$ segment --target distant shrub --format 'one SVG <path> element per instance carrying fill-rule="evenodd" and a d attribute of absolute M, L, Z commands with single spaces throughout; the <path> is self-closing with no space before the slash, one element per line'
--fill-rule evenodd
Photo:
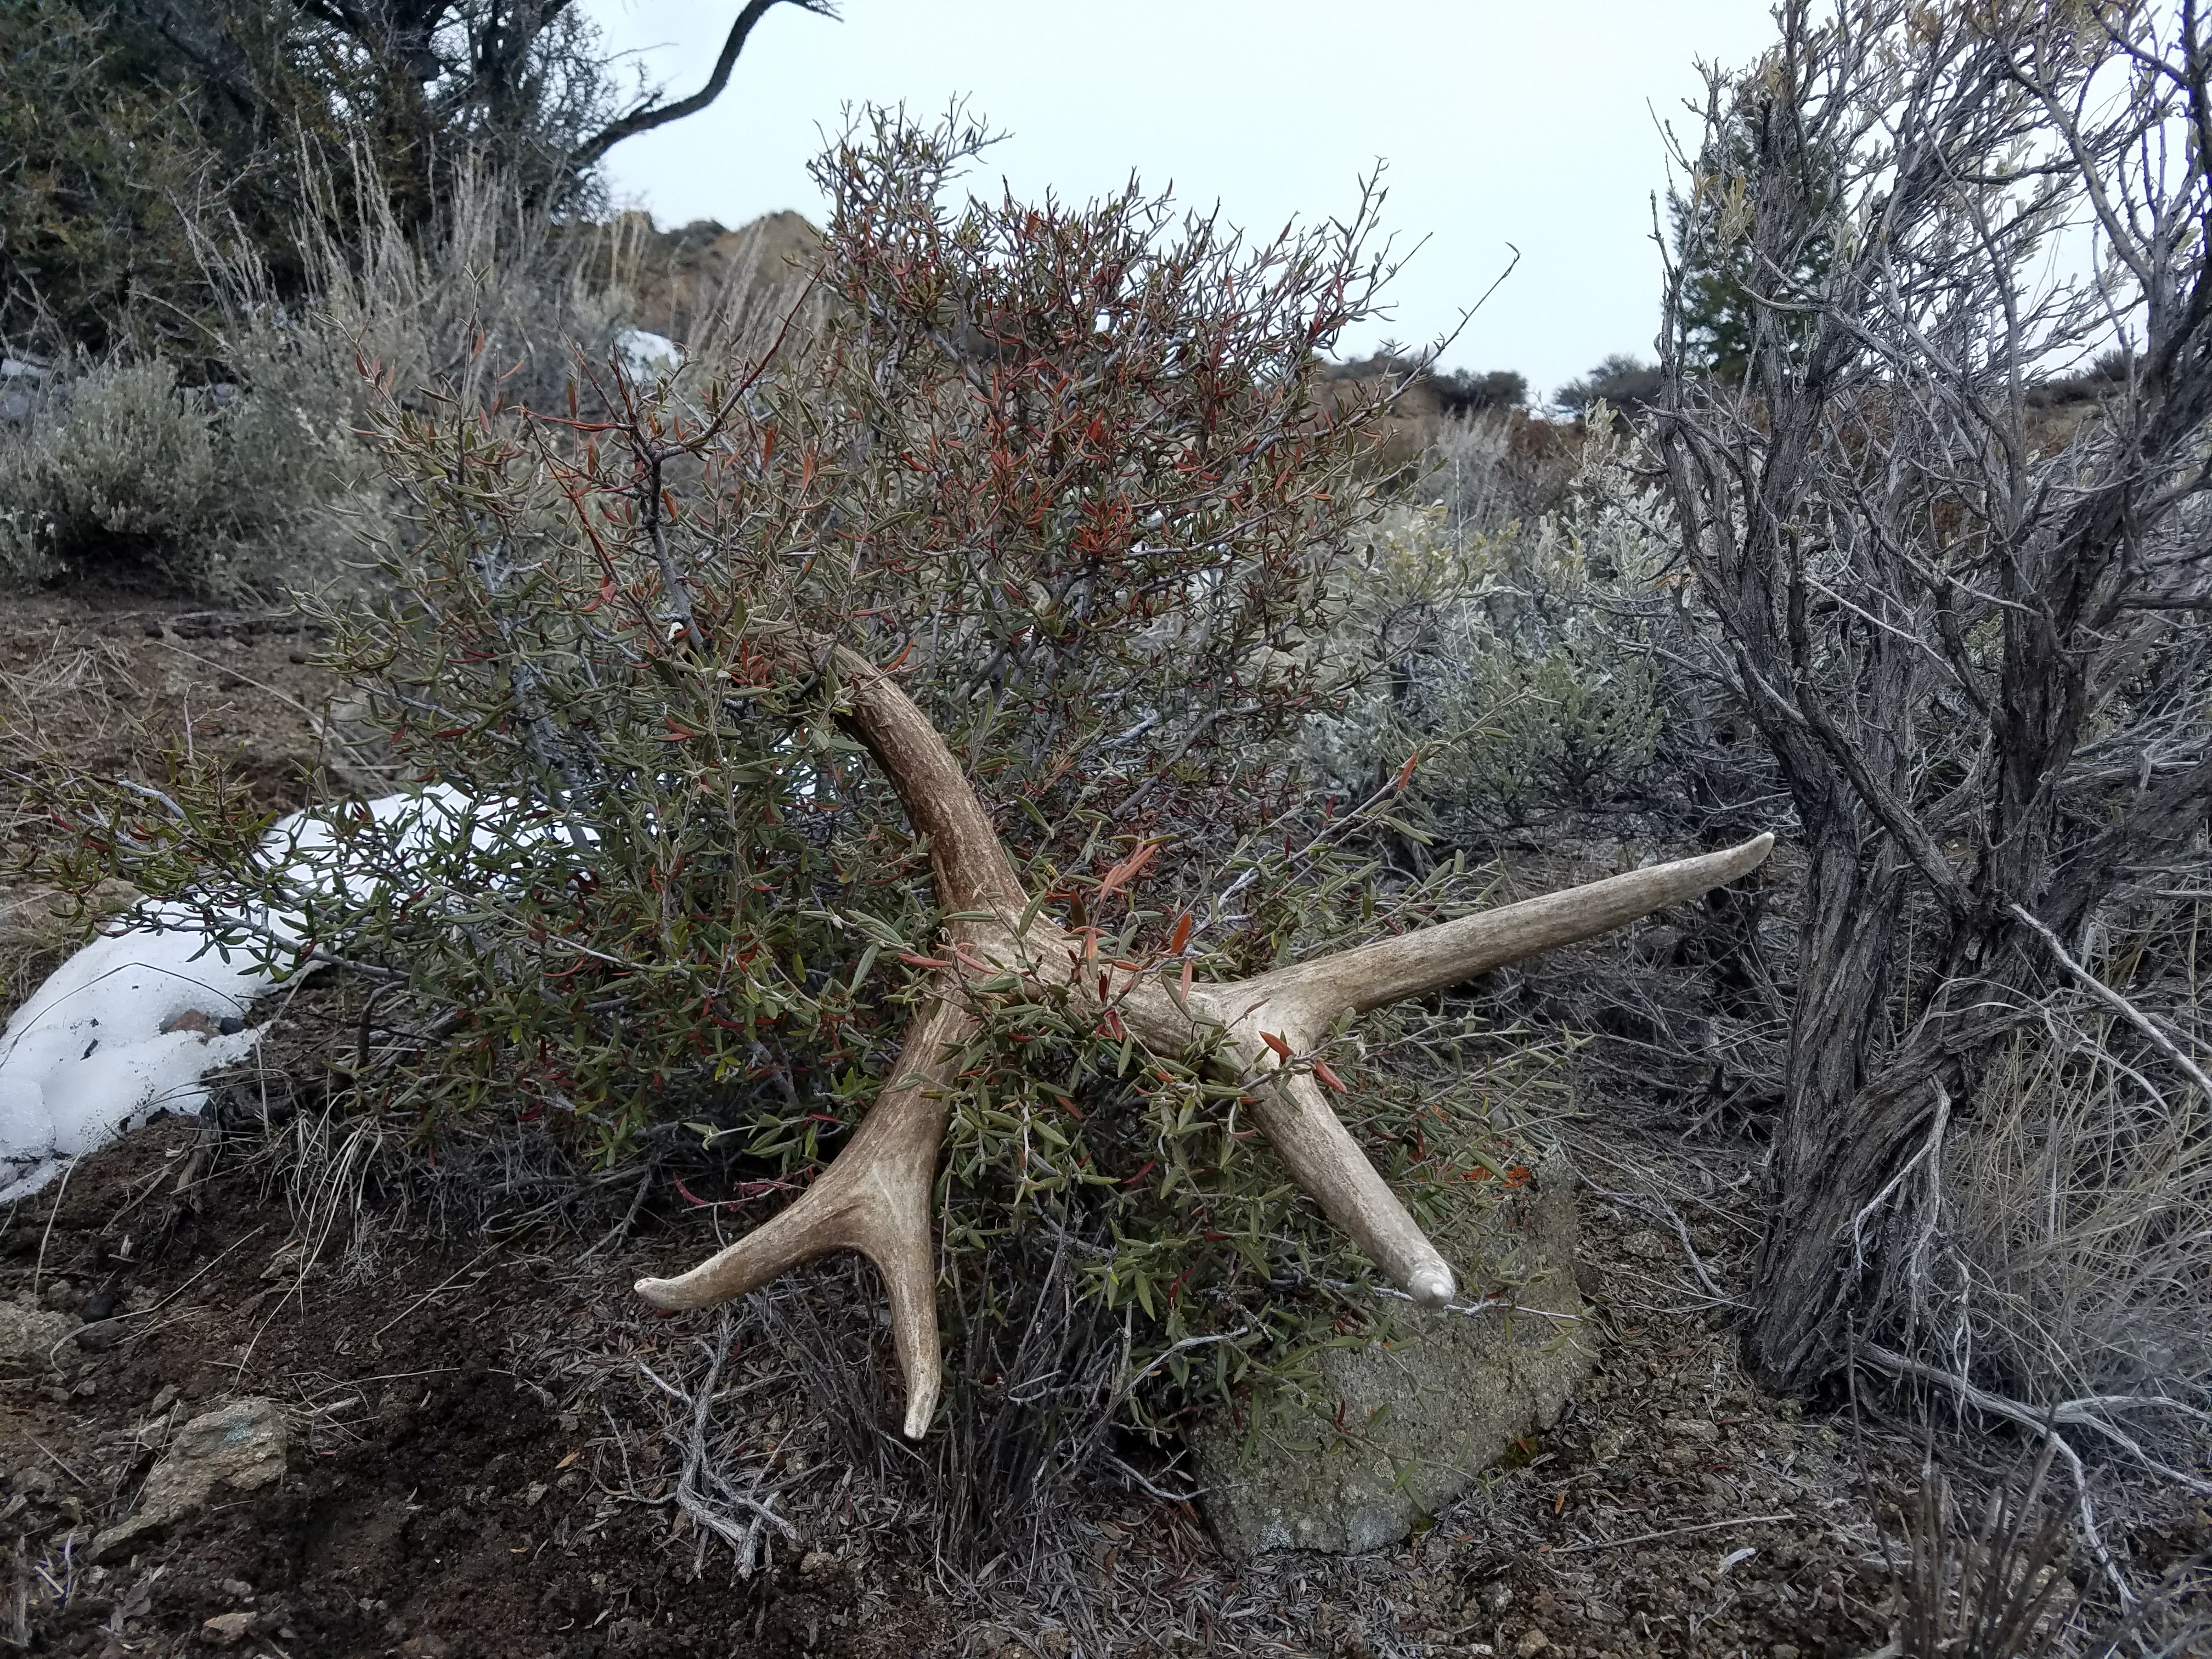
<path fill-rule="evenodd" d="M 154 362 L 96 368 L 74 387 L 64 425 L 44 447 L 43 470 L 55 506 L 71 532 L 120 538 L 159 539 L 186 535 L 204 523 L 217 488 L 217 455 L 209 400 L 180 389 L 173 365 Z"/>
<path fill-rule="evenodd" d="M 396 501 L 366 429 L 378 379 L 410 405 L 436 397 L 473 410 L 512 402 L 565 408 L 578 351 L 602 364 L 611 352 L 627 300 L 620 276 L 586 229 L 556 226 L 530 208 L 513 179 L 463 168 L 449 209 L 429 230 L 410 235 L 382 208 L 337 234 L 338 196 L 303 157 L 304 187 L 321 203 L 299 237 L 314 299 L 307 310 L 288 303 L 251 245 L 201 246 L 209 303 L 187 343 L 54 370 L 22 418 L 0 427 L 0 576 L 18 585 L 82 579 L 259 601 L 349 579 L 368 562 L 362 544 L 389 530 Z M 384 191 L 364 154 L 347 199 L 375 204 Z"/>
<path fill-rule="evenodd" d="M 1557 401 L 1571 409 L 1585 411 L 1601 401 L 1615 410 L 1635 410 L 1656 400 L 1661 389 L 1661 371 L 1657 366 L 1645 363 L 1632 355 L 1616 354 L 1607 357 L 1586 374 L 1559 388 Z"/>
<path fill-rule="evenodd" d="M 61 392 L 55 418 L 40 423 L 6 454 L 0 477 L 4 477 L 9 558 L 20 574 L 40 574 L 94 564 L 124 572 L 172 575 L 191 557 L 216 508 L 220 469 L 213 422 L 204 398 L 179 387 L 173 366 L 158 362 L 106 364 L 89 371 Z"/>
<path fill-rule="evenodd" d="M 201 305 L 204 286 L 189 228 L 218 167 L 197 132 L 188 105 L 140 70 L 149 66 L 118 49 L 110 20 L 63 0 L 12 0 L 0 10 L 0 337 L 111 352 L 129 340 L 174 333 Z"/>
<path fill-rule="evenodd" d="M 1445 413 L 1462 417 L 1520 407 L 1528 402 L 1527 377 L 1516 372 L 1502 370 L 1482 373 L 1469 371 L 1448 371 L 1434 375 L 1436 392 Z"/>
<path fill-rule="evenodd" d="M 1433 476 L 1444 485 L 1430 506 L 1398 512 L 1364 550 L 1331 647 L 1370 656 L 1376 667 L 1340 713 L 1316 720 L 1309 739 L 1315 763 L 1348 799 L 1364 799 L 1385 785 L 1407 754 L 1419 755 L 1407 792 L 1425 828 L 1449 847 L 1480 852 L 1503 836 L 1602 813 L 1639 798 L 1661 735 L 1661 686 L 1627 620 L 1607 617 L 1605 601 L 1630 577 L 1608 536 L 1619 526 L 1551 516 L 1528 526 L 1504 516 L 1500 473 L 1508 449 L 1504 429 L 1478 426 L 1461 431 Z"/>

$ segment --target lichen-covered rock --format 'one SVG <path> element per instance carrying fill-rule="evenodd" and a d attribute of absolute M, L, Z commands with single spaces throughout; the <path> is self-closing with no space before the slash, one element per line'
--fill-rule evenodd
<path fill-rule="evenodd" d="M 1350 1553 L 1383 1547 L 1407 1537 L 1419 1522 L 1457 1498 L 1515 1441 L 1552 1424 L 1592 1361 L 1574 1274 L 1576 1226 L 1571 1172 L 1556 1155 L 1510 1195 L 1480 1205 L 1457 1233 L 1437 1240 L 1461 1279 L 1462 1304 L 1504 1294 L 1516 1305 L 1475 1313 L 1401 1308 L 1391 1345 L 1328 1350 L 1321 1359 L 1322 1397 L 1342 1410 L 1336 1415 L 1285 1410 L 1241 1429 L 1219 1418 L 1204 1423 L 1188 1437 L 1209 1523 L 1225 1552 L 1242 1557 L 1279 1547 Z"/>
<path fill-rule="evenodd" d="M 242 1494 L 280 1480 L 285 1470 L 289 1434 L 283 1408 L 275 1401 L 261 1397 L 246 1397 L 228 1402 L 185 1423 L 148 1479 L 134 1516 L 100 1534 L 93 1542 L 95 1560 L 115 1560 L 133 1546 L 204 1507 L 217 1492 Z"/>

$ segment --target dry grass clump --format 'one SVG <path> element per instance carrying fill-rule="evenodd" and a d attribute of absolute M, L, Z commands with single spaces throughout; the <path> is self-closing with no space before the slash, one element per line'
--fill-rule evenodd
<path fill-rule="evenodd" d="M 1954 1245 L 1966 1273 L 1964 1329 L 1984 1360 L 2009 1372 L 2029 1398 L 2052 1401 L 2087 1395 L 2150 1395 L 2201 1403 L 2212 1382 L 2212 1139 L 2207 1136 L 2207 1103 L 2185 1083 L 2154 1075 L 2115 1015 L 2071 997 L 2046 1010 L 2048 1027 L 2022 1031 L 2003 1049 L 1972 1124 L 1954 1141 L 1948 1161 Z"/>
<path fill-rule="evenodd" d="M 2212 1097 L 2203 1088 L 2204 1048 L 2195 1027 L 2204 994 L 2194 967 L 2200 904 L 2153 902 L 2131 928 L 2108 929 L 2095 988 L 2069 986 L 2046 997 L 2007 1043 L 1941 1158 L 1945 1265 L 1932 1328 L 1958 1376 L 1975 1375 L 2087 1451 L 2094 1448 L 2146 1471 L 2170 1494 L 2212 1495 Z"/>

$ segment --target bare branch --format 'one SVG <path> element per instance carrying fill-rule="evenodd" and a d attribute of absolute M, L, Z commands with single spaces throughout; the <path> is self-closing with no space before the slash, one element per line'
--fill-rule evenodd
<path fill-rule="evenodd" d="M 692 115 L 711 105 L 725 90 L 735 64 L 756 24 L 781 0 L 750 0 L 732 23 L 706 83 L 696 94 L 667 104 L 652 104 L 617 118 L 580 145 L 570 158 L 570 166 L 579 173 L 596 164 L 615 145 L 630 137 Z M 806 11 L 833 19 L 837 16 L 833 0 L 787 0 Z"/>

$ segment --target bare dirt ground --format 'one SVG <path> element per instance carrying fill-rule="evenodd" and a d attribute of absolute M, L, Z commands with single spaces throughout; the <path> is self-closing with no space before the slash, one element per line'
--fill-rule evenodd
<path fill-rule="evenodd" d="M 419 1193 L 346 1178 L 344 1127 L 324 1123 L 313 1044 L 276 1042 L 209 1118 L 161 1120 L 0 1217 L 0 1300 L 84 1322 L 44 1352 L 0 1366 L 1 1642 L 36 1654 L 352 1656 L 975 1656 L 979 1659 L 1266 1653 L 1345 1659 L 1665 1655 L 1841 1659 L 1882 1646 L 1890 1590 L 1865 1471 L 1875 1456 L 1844 1416 L 1806 1414 L 1751 1389 L 1735 1367 L 1723 1291 L 1748 1266 L 1755 1180 L 1619 1141 L 1586 1153 L 1582 1279 L 1600 1339 L 1599 1370 L 1561 1419 L 1403 1547 L 1364 1558 L 1222 1559 L 1194 1507 L 1131 1488 L 1071 1504 L 1035 1549 L 980 1564 L 943 1559 L 915 1487 L 890 1488 L 843 1461 L 832 1403 L 790 1353 L 789 1322 L 757 1299 L 726 1315 L 653 1316 L 626 1286 L 703 1253 L 712 1216 L 735 1229 L 758 1217 L 661 1181 L 606 1206 L 560 1208 L 491 1233 L 464 1206 L 424 1207 Z M 13 730 L 0 820 L 18 851 L 43 836 L 39 743 L 103 771 L 152 765 L 161 740 L 233 745 L 267 805 L 291 805 L 317 764 L 328 687 L 289 623 L 70 600 L 17 604 L 0 628 Z M 276 1401 L 292 1426 L 282 1478 L 103 1553 L 94 1540 L 142 1504 L 146 1477 L 193 1416 L 241 1397 Z M 66 931 L 20 882 L 11 892 L 19 981 L 58 957 Z M 858 1273 L 830 1267 L 778 1294 L 841 1307 L 867 1293 Z M 2212 1531 L 2182 1525 L 2137 1548 L 2177 1559 L 2212 1545 Z"/>

